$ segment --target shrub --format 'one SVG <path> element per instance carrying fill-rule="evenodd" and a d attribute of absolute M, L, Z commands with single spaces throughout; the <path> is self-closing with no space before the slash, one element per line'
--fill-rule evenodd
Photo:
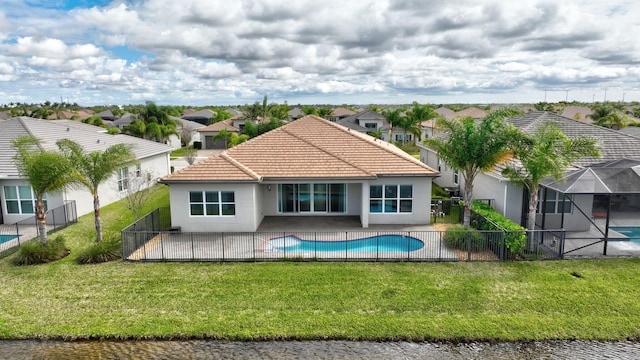
<path fill-rule="evenodd" d="M 77 259 L 78 264 L 94 264 L 107 262 L 117 260 L 121 258 L 121 240 L 118 236 L 110 235 L 104 238 L 101 242 L 94 243 L 81 251 Z"/>
<path fill-rule="evenodd" d="M 471 223 L 474 228 L 481 230 L 493 230 L 506 231 L 505 242 L 506 248 L 513 253 L 519 253 L 523 252 L 526 246 L 526 229 L 503 216 L 503 215 L 497 212 L 489 205 L 475 200 L 472 204 L 472 214 Z"/>
<path fill-rule="evenodd" d="M 456 225 L 447 229 L 444 234 L 443 237 L 444 242 L 447 247 L 455 249 L 464 250 L 479 251 L 486 250 L 486 241 L 482 234 L 470 227 L 466 227 L 462 225 Z"/>
<path fill-rule="evenodd" d="M 69 250 L 65 245 L 64 240 L 64 236 L 59 235 L 54 238 L 50 239 L 44 247 L 38 240 L 29 241 L 21 245 L 17 255 L 13 262 L 16 265 L 31 265 L 47 263 L 63 258 L 69 254 Z"/>

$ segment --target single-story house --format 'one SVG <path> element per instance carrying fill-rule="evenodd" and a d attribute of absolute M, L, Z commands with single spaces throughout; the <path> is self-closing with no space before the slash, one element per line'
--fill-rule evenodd
<path fill-rule="evenodd" d="M 225 130 L 228 132 L 240 133 L 240 129 L 234 126 L 232 119 L 227 119 L 210 125 L 205 127 L 199 128 L 197 131 L 202 141 L 202 149 L 226 149 L 226 144 L 225 139 L 219 138 L 214 140 L 214 137 L 220 133 L 220 131 Z"/>
<path fill-rule="evenodd" d="M 56 142 L 61 139 L 69 139 L 78 143 L 87 151 L 102 151 L 112 145 L 120 143 L 131 144 L 139 164 L 128 168 L 123 168 L 109 181 L 100 186 L 99 191 L 101 205 L 106 205 L 125 197 L 132 178 L 148 172 L 159 178 L 170 173 L 169 155 L 171 148 L 162 144 L 125 135 L 109 135 L 103 128 L 68 120 L 51 121 L 24 117 L 18 117 L 2 122 L 3 135 L 0 139 L 0 224 L 12 224 L 34 216 L 35 196 L 27 181 L 19 174 L 14 161 L 15 151 L 11 146 L 11 140 L 22 135 L 32 135 L 39 139 L 39 146 L 47 150 L 57 149 Z M 46 194 L 47 208 L 51 209 L 59 207 L 69 200 L 75 200 L 78 216 L 93 212 L 93 198 L 86 189 L 79 187 L 54 194 Z"/>
<path fill-rule="evenodd" d="M 391 144 L 357 132 L 315 116 L 309 115 L 252 139 L 165 177 L 160 181 L 170 186 L 171 224 L 186 232 L 255 232 L 265 217 L 278 216 L 302 216 L 311 217 L 334 216 L 359 216 L 363 229 L 372 224 L 430 224 L 431 179 L 439 175 L 436 171 Z"/>
<path fill-rule="evenodd" d="M 509 123 L 528 133 L 532 133 L 543 123 L 552 122 L 558 125 L 568 137 L 585 136 L 596 138 L 602 155 L 600 158 L 585 157 L 573 163 L 568 173 L 604 162 L 625 159 L 640 159 L 640 139 L 617 131 L 575 120 L 554 113 L 541 111 L 533 111 L 526 114 L 507 119 Z M 550 188 L 540 197 L 541 201 L 537 221 L 540 225 L 543 220 L 547 229 L 562 227 L 570 231 L 588 231 L 593 223 L 588 219 L 594 207 L 594 194 L 577 196 L 569 198 Z M 504 163 L 489 171 L 479 173 L 474 182 L 474 199 L 491 199 L 493 207 L 508 218 L 519 224 L 525 225 L 528 197 L 526 189 L 513 184 L 501 174 Z M 464 192 L 464 180 L 460 173 L 450 167 L 440 159 L 435 151 L 420 144 L 420 161 L 437 169 L 442 175 L 433 181 L 442 187 Z M 633 206 L 640 208 L 640 195 L 628 198 Z"/>

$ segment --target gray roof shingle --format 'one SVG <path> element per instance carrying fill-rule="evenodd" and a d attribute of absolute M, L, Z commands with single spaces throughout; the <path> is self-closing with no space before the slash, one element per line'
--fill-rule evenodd
<path fill-rule="evenodd" d="M 10 176 L 15 177 L 19 176 L 13 160 L 16 151 L 11 147 L 11 140 L 22 135 L 32 135 L 40 140 L 40 146 L 47 150 L 57 149 L 56 142 L 61 139 L 69 139 L 78 143 L 88 152 L 97 151 L 103 151 L 110 146 L 120 143 L 131 144 L 136 158 L 141 159 L 163 153 L 167 153 L 173 150 L 170 146 L 126 135 L 109 135 L 102 128 L 69 120 L 50 121 L 24 117 L 19 117 L 2 122 L 0 127 L 3 134 L 0 138 L 0 177 Z"/>

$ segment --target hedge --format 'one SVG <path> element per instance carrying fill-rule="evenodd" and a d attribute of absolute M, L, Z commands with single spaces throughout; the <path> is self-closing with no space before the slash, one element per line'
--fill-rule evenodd
<path fill-rule="evenodd" d="M 526 229 L 503 216 L 503 215 L 497 212 L 488 204 L 478 201 L 474 201 L 471 207 L 472 211 L 471 226 L 479 230 L 494 230 L 505 231 L 505 245 L 510 252 L 515 253 L 521 253 L 526 247 L 527 238 L 526 237 Z"/>

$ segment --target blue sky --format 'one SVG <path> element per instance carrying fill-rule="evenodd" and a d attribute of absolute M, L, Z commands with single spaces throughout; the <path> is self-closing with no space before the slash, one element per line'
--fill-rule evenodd
<path fill-rule="evenodd" d="M 87 105 L 130 104 L 152 100 L 159 104 L 226 105 L 253 103 L 266 95 L 275 102 L 332 104 L 451 103 L 529 103 L 541 101 L 605 101 L 640 101 L 640 5 L 635 1 L 537 1 L 461 0 L 432 2 L 409 0 L 381 1 L 301 0 L 285 4 L 281 1 L 141 0 L 122 1 L 4 0 L 0 12 L 0 103 L 21 102 L 67 101 Z"/>

